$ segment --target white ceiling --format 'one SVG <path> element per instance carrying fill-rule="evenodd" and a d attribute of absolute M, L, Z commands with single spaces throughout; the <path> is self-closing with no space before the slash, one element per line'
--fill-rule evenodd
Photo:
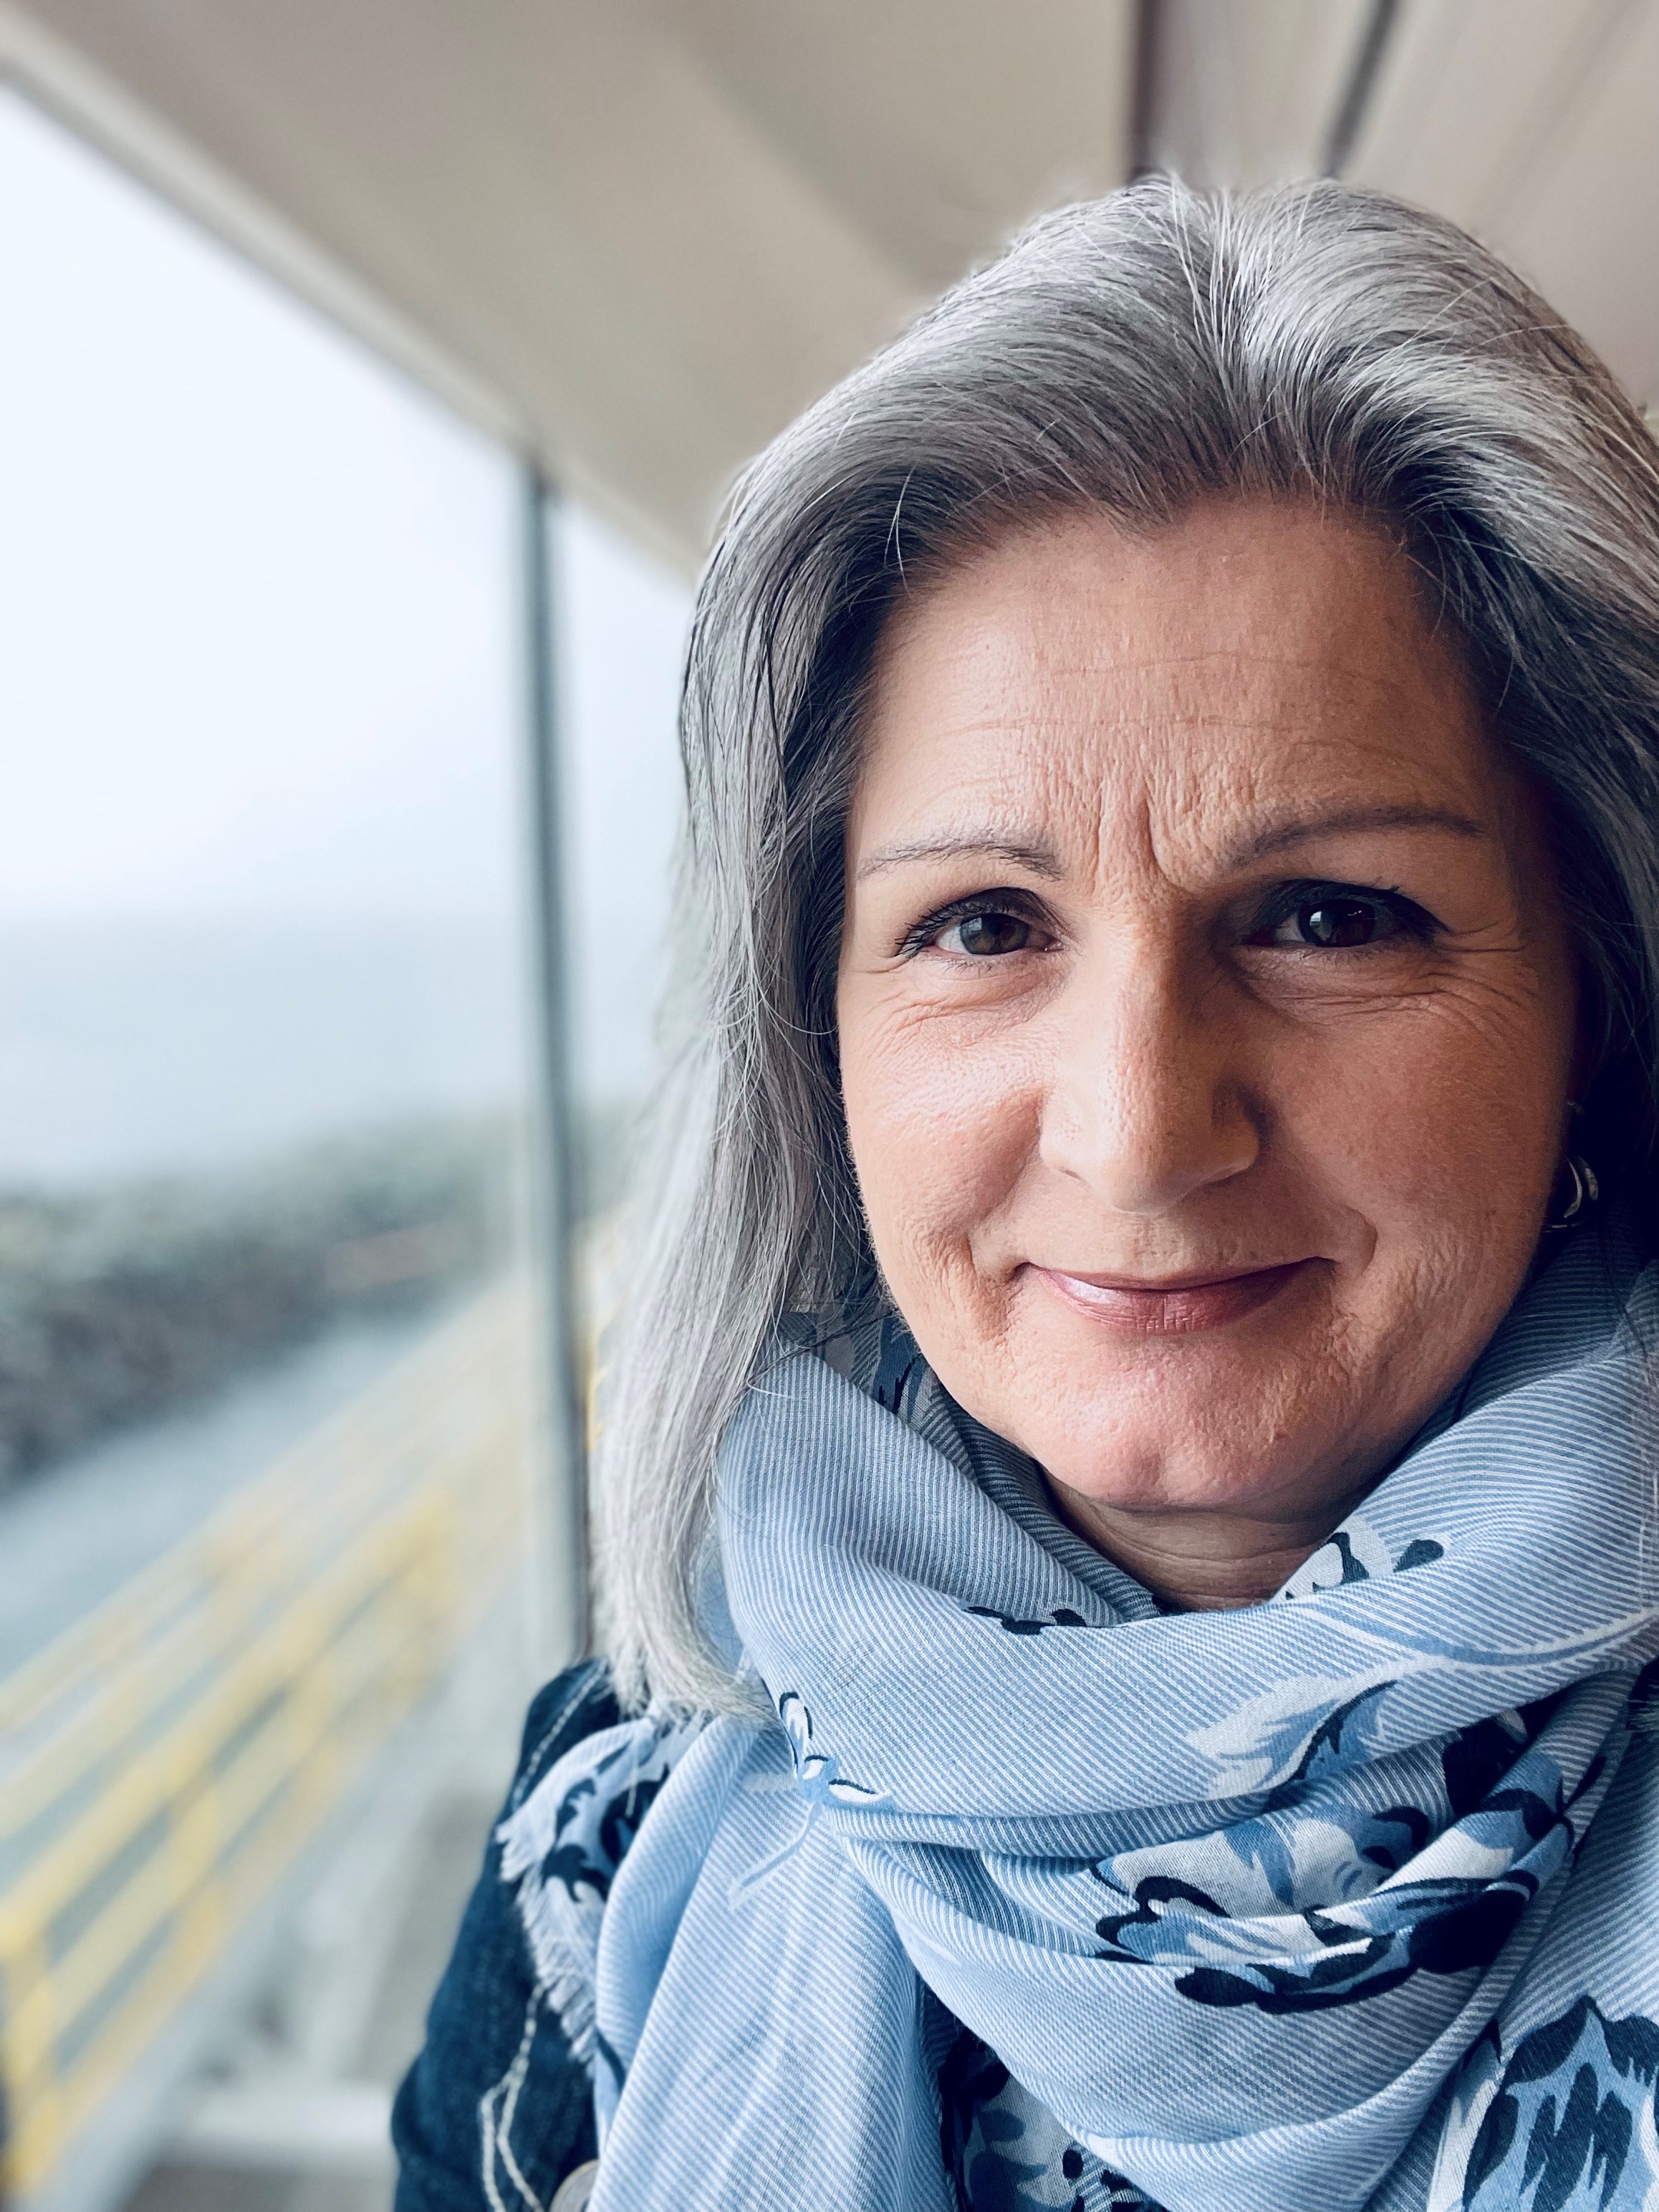
<path fill-rule="evenodd" d="M 33 0 L 12 20 L 52 35 L 52 49 L 15 32 L 11 47 L 59 106 L 88 108 L 106 137 L 119 133 L 110 84 L 327 258 L 498 404 L 526 446 L 689 563 L 737 466 L 802 406 L 896 328 L 942 283 L 1054 198 L 1108 188 L 1125 173 L 1133 9 L 1127 0 Z M 146 141 L 151 171 L 165 161 L 155 133 Z"/>
<path fill-rule="evenodd" d="M 1643 406 L 1659 405 L 1659 0 L 1401 0 L 1343 174 L 1436 209 L 1488 240 L 1592 340 Z M 1241 184 L 1322 169 L 1334 118 L 1373 18 L 1374 0 L 1158 0 L 1150 152 L 1156 160 L 1201 180 Z"/>
<path fill-rule="evenodd" d="M 1489 240 L 1535 283 L 1551 304 L 1588 334 L 1642 406 L 1659 407 L 1659 0 L 1444 0 L 1408 10 L 1351 166 L 1356 178 L 1421 199 Z"/>
<path fill-rule="evenodd" d="M 1318 171 L 1379 6 L 1375 0 L 0 0 L 0 63 L 136 167 L 682 563 L 694 562 L 732 472 L 799 408 L 1039 207 L 1119 182 L 1139 149 L 1195 177 L 1234 182 Z M 1434 205 L 1486 234 L 1593 337 L 1642 402 L 1659 401 L 1659 0 L 1397 0 L 1346 173 Z"/>

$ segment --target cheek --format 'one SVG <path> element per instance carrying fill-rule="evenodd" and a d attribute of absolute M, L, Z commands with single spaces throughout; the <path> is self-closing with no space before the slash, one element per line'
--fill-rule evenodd
<path fill-rule="evenodd" d="M 878 1259 L 896 1295 L 927 1297 L 971 1267 L 974 1232 L 1006 1202 L 1036 1148 L 1042 1091 L 1030 1052 L 1012 1030 L 905 1006 L 884 978 L 854 978 L 842 986 L 838 1009 L 842 1082 L 849 1141 Z"/>
<path fill-rule="evenodd" d="M 1294 1164 L 1340 1206 L 1367 1223 L 1382 1267 L 1372 1278 L 1376 1293 L 1401 1270 L 1503 1285 L 1526 1261 L 1539 1231 L 1559 1157 L 1571 1044 L 1569 1028 L 1542 1000 L 1474 991 L 1445 993 L 1376 1022 L 1334 1025 L 1274 1084 L 1281 1143 Z"/>

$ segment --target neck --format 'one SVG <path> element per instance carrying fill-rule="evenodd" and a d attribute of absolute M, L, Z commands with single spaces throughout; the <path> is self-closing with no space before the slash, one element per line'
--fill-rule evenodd
<path fill-rule="evenodd" d="M 1092 1499 L 1048 1478 L 1056 1510 L 1074 1532 L 1141 1583 L 1166 1609 L 1178 1611 L 1237 1608 L 1266 1601 L 1317 1550 L 1347 1512 L 1353 1500 L 1327 1506 L 1318 1516 L 1252 1519 L 1230 1514 L 1128 1510 Z"/>

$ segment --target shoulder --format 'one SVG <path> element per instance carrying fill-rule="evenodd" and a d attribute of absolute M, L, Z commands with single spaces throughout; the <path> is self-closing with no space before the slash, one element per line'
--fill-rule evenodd
<path fill-rule="evenodd" d="M 594 2154 L 591 2086 L 586 2070 L 573 2055 L 544 1995 L 510 1886 L 502 1881 L 498 1823 L 447 1966 L 428 2015 L 426 2042 L 398 2093 L 392 2126 L 398 2163 L 398 2212 L 479 2212 L 514 2197 L 514 2172 L 526 2175 L 539 2202 L 549 2199 L 566 2175 Z M 605 1663 L 590 1660 L 565 1670 L 538 1692 L 527 1713 L 518 1764 L 501 1818 L 512 1816 L 562 1755 L 622 1717 Z"/>
<path fill-rule="evenodd" d="M 623 1717 L 613 1689 L 608 1664 L 598 1659 L 583 1662 L 565 1670 L 543 1687 L 530 1705 L 524 1728 L 519 1762 L 505 1809 L 508 1814 L 519 1808 L 561 1757 L 588 1736 L 617 1724 Z"/>

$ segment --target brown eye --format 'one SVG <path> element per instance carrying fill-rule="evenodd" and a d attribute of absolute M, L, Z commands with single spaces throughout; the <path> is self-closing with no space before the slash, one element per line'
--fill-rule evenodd
<path fill-rule="evenodd" d="M 1314 883 L 1286 886 L 1273 898 L 1245 942 L 1253 946 L 1338 951 L 1354 950 L 1410 939 L 1426 945 L 1436 940 L 1441 927 L 1431 915 L 1396 890 L 1370 890 L 1340 885 Z"/>
<path fill-rule="evenodd" d="M 1304 904 L 1296 911 L 1295 922 L 1303 943 L 1321 947 L 1340 949 L 1368 945 L 1378 933 L 1379 910 L 1373 902 L 1354 897 L 1329 896 Z"/>
<path fill-rule="evenodd" d="M 1012 953 L 1030 949 L 1037 936 L 1032 924 L 1018 915 L 1000 910 L 968 915 L 941 933 L 939 942 L 943 949 L 982 957 Z"/>

